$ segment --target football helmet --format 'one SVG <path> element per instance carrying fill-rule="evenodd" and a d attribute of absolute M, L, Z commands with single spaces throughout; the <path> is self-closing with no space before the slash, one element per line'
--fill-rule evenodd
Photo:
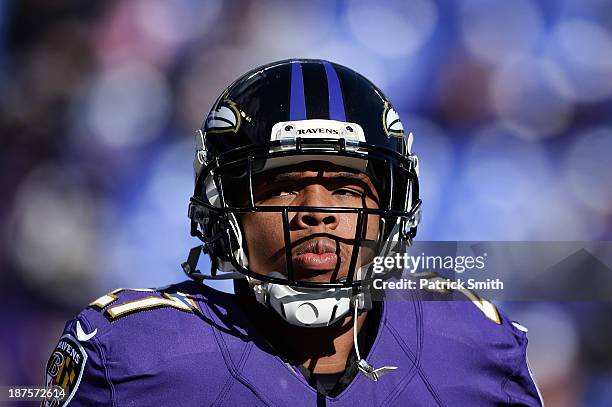
<path fill-rule="evenodd" d="M 191 220 L 191 235 L 199 237 L 204 244 L 193 249 L 183 267 L 186 274 L 195 279 L 247 278 L 258 301 L 270 307 L 291 324 L 303 326 L 326 326 L 345 316 L 355 303 L 359 309 L 368 308 L 367 288 L 372 279 L 384 277 L 372 271 L 371 258 L 389 255 L 410 244 L 416 233 L 421 211 L 418 183 L 418 158 L 411 152 L 412 134 L 405 131 L 397 113 L 382 92 L 366 78 L 349 68 L 325 60 L 293 59 L 271 63 L 248 72 L 225 89 L 216 101 L 197 134 L 194 164 L 195 186 L 188 213 Z M 255 178 L 266 171 L 310 161 L 324 161 L 367 174 L 378 189 L 380 208 L 289 206 L 258 206 L 254 196 Z M 357 218 L 348 275 L 322 282 L 303 279 L 294 273 L 289 226 L 291 214 L 299 211 L 355 214 Z M 286 270 L 270 270 L 265 274 L 249 269 L 248 250 L 240 215 L 255 212 L 277 212 L 283 229 Z M 376 241 L 364 241 L 364 229 L 366 216 L 376 216 L 379 221 L 379 232 Z M 211 255 L 211 267 L 209 275 L 195 269 L 201 252 Z M 369 261 L 357 265 L 360 250 Z"/>

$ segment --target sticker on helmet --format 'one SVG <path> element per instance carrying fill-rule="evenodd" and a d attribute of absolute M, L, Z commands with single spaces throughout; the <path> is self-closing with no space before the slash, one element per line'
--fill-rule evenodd
<path fill-rule="evenodd" d="M 66 334 L 61 337 L 46 366 L 46 378 L 45 382 L 47 388 L 58 386 L 62 387 L 66 395 L 62 402 L 61 406 L 66 406 L 73 397 L 80 383 L 83 374 L 87 356 L 86 352 L 77 340 L 69 334 Z M 54 406 L 58 405 L 58 400 L 54 399 L 49 399 L 44 401 L 43 406 Z"/>
<path fill-rule="evenodd" d="M 241 123 L 241 117 L 238 109 L 235 103 L 228 99 L 224 99 L 218 104 L 217 108 L 211 111 L 206 120 L 205 125 L 205 131 L 208 133 L 236 132 L 239 128 Z"/>
<path fill-rule="evenodd" d="M 386 103 L 383 112 L 383 125 L 385 132 L 389 136 L 400 137 L 404 137 L 404 129 L 399 117 L 398 113 L 393 109 L 389 103 Z"/>

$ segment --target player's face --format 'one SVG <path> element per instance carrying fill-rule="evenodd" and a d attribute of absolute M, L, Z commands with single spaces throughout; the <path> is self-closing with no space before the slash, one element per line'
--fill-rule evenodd
<path fill-rule="evenodd" d="M 269 171 L 254 178 L 254 198 L 257 205 L 270 206 L 347 207 L 356 208 L 379 208 L 378 194 L 369 177 L 362 173 L 330 164 L 319 162 Z M 288 214 L 292 262 L 296 280 L 330 282 L 338 281 L 348 275 L 358 217 L 356 213 L 327 213 L 311 211 L 295 211 Z M 282 216 L 279 212 L 268 213 L 260 212 L 244 214 L 242 220 L 247 242 L 249 269 L 261 274 L 269 274 L 274 271 L 287 274 Z M 379 227 L 379 217 L 375 215 L 364 215 L 363 247 L 371 247 L 378 237 Z M 358 252 L 357 267 L 371 260 L 366 248 Z"/>

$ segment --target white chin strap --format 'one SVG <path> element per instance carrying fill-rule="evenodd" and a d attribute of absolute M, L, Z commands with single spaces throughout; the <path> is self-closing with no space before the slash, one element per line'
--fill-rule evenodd
<path fill-rule="evenodd" d="M 279 284 L 256 282 L 258 283 L 251 285 L 257 301 L 272 308 L 285 320 L 292 325 L 304 327 L 323 327 L 331 325 L 346 315 L 350 310 L 351 306 L 352 288 L 329 289 L 303 288 L 297 288 Z M 364 307 L 362 298 L 360 302 L 362 308 Z M 356 296 L 363 298 L 363 293 Z"/>

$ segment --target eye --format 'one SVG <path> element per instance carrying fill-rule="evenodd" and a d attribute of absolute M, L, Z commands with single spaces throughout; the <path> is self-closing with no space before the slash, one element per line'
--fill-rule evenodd
<path fill-rule="evenodd" d="M 351 197 L 357 197 L 361 198 L 363 194 L 363 192 L 361 191 L 349 188 L 341 188 L 334 191 L 333 194 L 336 195 Z"/>
<path fill-rule="evenodd" d="M 280 191 L 276 192 L 272 195 L 281 196 L 287 196 L 294 195 L 297 193 L 294 191 Z"/>
<path fill-rule="evenodd" d="M 256 191 L 255 200 L 258 203 L 263 204 L 268 201 L 273 201 L 277 199 L 288 199 L 296 194 L 296 192 L 287 189 L 281 188 L 283 189 L 275 188 L 271 188 L 269 189 Z"/>
<path fill-rule="evenodd" d="M 274 188 L 269 190 L 262 193 L 262 196 L 269 198 L 287 197 L 291 197 L 292 196 L 297 195 L 298 192 L 283 188 Z"/>

